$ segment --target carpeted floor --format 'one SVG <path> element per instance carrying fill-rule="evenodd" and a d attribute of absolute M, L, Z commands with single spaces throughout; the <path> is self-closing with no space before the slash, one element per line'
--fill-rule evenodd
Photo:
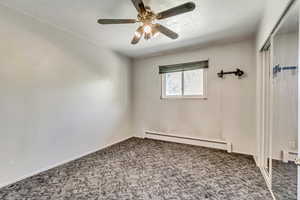
<path fill-rule="evenodd" d="M 273 161 L 272 164 L 272 187 L 274 194 L 278 200 L 297 200 L 297 166 L 293 163 L 292 162 L 288 163 L 284 163 L 280 161 Z"/>
<path fill-rule="evenodd" d="M 272 199 L 259 170 L 256 166 L 252 157 L 234 154 L 229 154 L 223 151 L 180 144 L 157 141 L 154 140 L 133 138 L 126 141 L 90 155 L 27 179 L 18 183 L 5 188 L 0 189 L 0 199 L 3 200 L 68 200 L 84 200 L 88 199 L 99 200 L 121 200 L 125 199 L 144 200 L 200 200 L 204 199 L 217 200 L 267 200 Z"/>

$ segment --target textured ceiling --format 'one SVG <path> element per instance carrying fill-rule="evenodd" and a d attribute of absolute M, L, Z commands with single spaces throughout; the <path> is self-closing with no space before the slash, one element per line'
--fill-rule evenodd
<path fill-rule="evenodd" d="M 126 55 L 134 57 L 143 56 L 153 53 L 191 46 L 199 45 L 214 41 L 224 41 L 244 38 L 253 35 L 256 31 L 266 0 L 191 0 L 196 3 L 197 8 L 194 12 L 185 14 L 161 21 L 161 23 L 179 33 L 180 37 L 176 40 L 171 40 L 161 35 L 149 41 L 142 40 L 138 45 L 132 46 L 130 42 L 136 29 L 139 24 L 127 25 L 110 25 L 102 26 L 97 24 L 97 18 L 136 18 L 137 13 L 130 0 L 37 0 L 0 0 L 1 4 L 32 16 L 38 19 L 49 23 L 85 38 L 95 43 L 107 46 Z M 145 4 L 150 5 L 153 10 L 157 12 L 188 2 L 184 0 L 145 0 Z"/>

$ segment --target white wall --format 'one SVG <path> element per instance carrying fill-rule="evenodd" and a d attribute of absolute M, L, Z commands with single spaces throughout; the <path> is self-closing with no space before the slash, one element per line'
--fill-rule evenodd
<path fill-rule="evenodd" d="M 130 128 L 131 122 L 131 60 L 107 49 L 96 46 L 45 24 L 39 22 L 27 16 L 19 14 L 4 7 L 0 6 L 0 132 L 0 187 L 39 171 L 92 151 L 97 150 L 107 145 L 124 139 L 131 136 Z"/>
<path fill-rule="evenodd" d="M 225 140 L 233 143 L 233 151 L 241 153 L 252 154 L 255 152 L 255 136 L 256 132 L 255 125 L 255 83 L 256 79 L 255 48 L 255 42 L 251 40 L 220 46 L 215 46 L 190 52 L 183 52 L 174 54 L 143 59 L 135 60 L 133 72 L 134 76 L 134 86 L 133 90 L 134 96 L 134 126 L 135 134 L 141 136 L 145 130 L 152 130 L 180 135 L 212 139 L 218 139 Z M 158 73 L 158 66 L 162 65 L 203 60 L 209 58 L 210 64 L 208 75 L 208 100 L 161 100 L 160 97 L 161 92 L 160 77 Z M 240 80 L 233 76 L 227 77 L 223 80 L 217 77 L 217 73 L 222 69 L 226 71 L 230 70 L 234 70 L 238 67 L 245 71 L 247 75 L 246 78 Z"/>

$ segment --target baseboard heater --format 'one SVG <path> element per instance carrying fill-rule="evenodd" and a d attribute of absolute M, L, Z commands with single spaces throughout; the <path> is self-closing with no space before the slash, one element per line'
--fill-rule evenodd
<path fill-rule="evenodd" d="M 287 151 L 283 150 L 282 153 L 282 161 L 286 163 L 288 163 L 290 161 L 295 161 L 297 159 L 298 155 L 298 153 L 296 152 L 291 151 Z"/>
<path fill-rule="evenodd" d="M 232 151 L 232 144 L 228 142 L 219 140 L 214 140 L 199 138 L 191 137 L 187 136 L 177 135 L 166 133 L 155 131 L 145 131 L 144 139 L 145 138 L 160 140 L 172 142 L 187 144 L 206 147 L 211 148 L 226 150 L 229 153 L 233 152 Z"/>

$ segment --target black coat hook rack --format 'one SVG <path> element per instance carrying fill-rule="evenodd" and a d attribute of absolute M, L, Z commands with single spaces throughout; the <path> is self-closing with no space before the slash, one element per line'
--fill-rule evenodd
<path fill-rule="evenodd" d="M 240 78 L 245 74 L 244 71 L 243 71 L 239 69 L 235 70 L 237 71 L 224 72 L 222 69 L 220 73 L 218 73 L 218 77 L 223 78 L 224 76 L 225 75 L 234 74 L 234 75 L 239 77 Z"/>

